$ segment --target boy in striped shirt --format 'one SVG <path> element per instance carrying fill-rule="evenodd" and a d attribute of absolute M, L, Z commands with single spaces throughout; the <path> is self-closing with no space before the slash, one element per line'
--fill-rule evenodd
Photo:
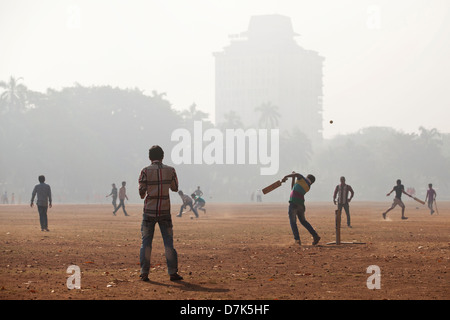
<path fill-rule="evenodd" d="M 341 211 L 343 207 L 344 208 L 347 218 L 347 224 L 350 229 L 351 227 L 351 220 L 350 215 L 349 204 L 354 195 L 354 192 L 351 186 L 347 184 L 344 176 L 343 175 L 340 179 L 340 184 L 336 186 L 333 196 L 333 203 L 338 205 L 338 210 Z M 349 196 L 350 193 L 350 198 Z M 337 197 L 337 202 L 336 200 Z"/>
<path fill-rule="evenodd" d="M 301 244 L 300 237 L 296 221 L 297 217 L 302 225 L 306 228 L 313 237 L 313 246 L 319 243 L 320 237 L 314 229 L 306 219 L 305 216 L 305 200 L 304 195 L 309 191 L 311 186 L 315 181 L 315 177 L 310 174 L 305 177 L 297 173 L 293 173 L 285 176 L 282 180 L 283 183 L 290 178 L 296 179 L 291 191 L 289 203 L 289 211 L 288 211 L 291 228 L 293 233 L 294 239 L 296 243 Z"/>
<path fill-rule="evenodd" d="M 145 199 L 144 203 L 143 216 L 141 227 L 142 243 L 140 250 L 141 281 L 149 281 L 148 277 L 150 266 L 150 261 L 155 225 L 158 224 L 160 229 L 165 249 L 165 253 L 170 280 L 175 281 L 184 279 L 178 273 L 178 256 L 173 244 L 173 226 L 171 216 L 169 190 L 174 192 L 178 191 L 178 181 L 175 169 L 162 163 L 164 156 L 164 150 L 159 146 L 153 146 L 149 150 L 150 165 L 142 169 L 139 178 L 139 192 L 141 199 Z"/>

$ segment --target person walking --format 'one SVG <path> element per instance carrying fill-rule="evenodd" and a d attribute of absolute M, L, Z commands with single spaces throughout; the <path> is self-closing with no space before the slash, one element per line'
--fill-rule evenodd
<path fill-rule="evenodd" d="M 41 231 L 49 231 L 48 226 L 48 221 L 47 212 L 48 208 L 52 208 L 52 202 L 51 187 L 45 183 L 45 176 L 41 174 L 38 178 L 39 184 L 35 185 L 35 186 L 32 192 L 30 207 L 33 207 L 35 198 L 37 195 L 36 204 L 38 209 L 40 221 Z"/>
<path fill-rule="evenodd" d="M 425 202 L 427 202 L 428 207 L 430 210 L 430 215 L 431 215 L 435 212 L 433 208 L 433 204 L 435 201 L 437 195 L 435 190 L 434 190 L 432 185 L 431 182 L 428 186 L 429 188 L 426 195 Z"/>
<path fill-rule="evenodd" d="M 115 183 L 112 184 L 112 189 L 110 194 L 105 197 L 107 197 L 112 196 L 112 203 L 114 210 L 114 212 L 117 208 L 117 198 L 118 194 L 117 189 Z"/>
<path fill-rule="evenodd" d="M 116 213 L 121 207 L 123 211 L 125 216 L 129 216 L 126 211 L 125 208 L 125 199 L 128 200 L 129 200 L 126 193 L 126 182 L 124 181 L 122 182 L 122 186 L 119 190 L 119 204 L 113 212 L 114 215 L 116 215 Z"/>
<path fill-rule="evenodd" d="M 155 225 L 158 224 L 162 237 L 165 249 L 165 253 L 169 277 L 171 281 L 184 280 L 178 273 L 178 255 L 173 243 L 173 225 L 171 215 L 171 210 L 169 190 L 174 192 L 178 191 L 178 180 L 176 172 L 174 168 L 162 163 L 164 156 L 164 151 L 160 146 L 154 145 L 149 150 L 149 158 L 152 164 L 142 169 L 138 180 L 139 184 L 139 196 L 144 199 L 143 216 L 141 228 L 142 243 L 140 249 L 140 277 L 142 281 L 149 281 L 149 276 L 152 245 L 154 235 Z"/>
<path fill-rule="evenodd" d="M 333 203 L 338 206 L 338 211 L 342 213 L 342 209 L 344 209 L 347 217 L 347 225 L 350 229 L 351 227 L 351 220 L 350 215 L 349 204 L 354 195 L 354 191 L 350 185 L 346 184 L 346 180 L 344 176 L 343 175 L 340 179 L 340 184 L 336 186 L 333 196 Z M 336 198 L 337 196 L 337 200 L 336 202 Z M 349 196 L 350 193 L 350 198 Z"/>

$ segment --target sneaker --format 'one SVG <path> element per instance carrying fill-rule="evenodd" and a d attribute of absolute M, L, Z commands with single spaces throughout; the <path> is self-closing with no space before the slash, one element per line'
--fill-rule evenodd
<path fill-rule="evenodd" d="M 317 235 L 316 237 L 315 235 L 312 245 L 317 245 L 321 238 L 321 237 Z"/>
<path fill-rule="evenodd" d="M 408 219 L 408 218 L 403 216 L 401 219 L 404 220 Z"/>
<path fill-rule="evenodd" d="M 116 216 L 116 214 L 117 213 L 113 212 L 113 215 Z"/>
<path fill-rule="evenodd" d="M 177 217 L 181 217 L 183 216 L 179 214 L 177 215 L 175 216 Z"/>
<path fill-rule="evenodd" d="M 148 274 L 146 273 L 142 274 L 140 276 L 141 281 L 147 282 L 149 281 Z"/>
<path fill-rule="evenodd" d="M 47 232 L 51 231 L 47 228 L 44 230 Z"/>
<path fill-rule="evenodd" d="M 299 240 L 295 240 L 295 244 L 297 245 L 301 245 L 301 241 Z"/>
<path fill-rule="evenodd" d="M 386 218 L 386 213 L 383 213 L 382 216 L 385 221 Z"/>
<path fill-rule="evenodd" d="M 433 210 L 432 210 L 431 213 L 432 216 L 435 211 Z"/>
<path fill-rule="evenodd" d="M 170 276 L 170 281 L 176 281 L 183 280 L 183 277 L 182 277 L 176 273 L 172 274 Z"/>

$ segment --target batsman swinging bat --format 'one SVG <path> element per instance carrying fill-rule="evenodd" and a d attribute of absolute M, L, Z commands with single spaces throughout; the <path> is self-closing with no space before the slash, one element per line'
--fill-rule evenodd
<path fill-rule="evenodd" d="M 283 182 L 280 180 L 279 180 L 268 186 L 263 189 L 262 190 L 263 194 L 266 194 L 281 186 Z M 295 180 L 294 176 L 293 178 L 292 176 L 292 183 L 291 188 L 293 188 Z M 295 173 L 294 171 L 291 173 Z"/>
<path fill-rule="evenodd" d="M 263 189 L 262 190 L 263 194 L 266 194 L 281 186 L 282 183 L 281 180 L 279 180 L 274 183 L 268 186 Z"/>

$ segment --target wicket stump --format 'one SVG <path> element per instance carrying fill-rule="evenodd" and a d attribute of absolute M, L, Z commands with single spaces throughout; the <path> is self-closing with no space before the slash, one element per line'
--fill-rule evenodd
<path fill-rule="evenodd" d="M 327 243 L 327 245 L 334 244 L 338 245 L 345 244 L 366 244 L 363 242 L 341 242 L 341 219 L 342 209 L 340 210 L 335 210 L 335 219 L 336 237 L 336 241 Z"/>

